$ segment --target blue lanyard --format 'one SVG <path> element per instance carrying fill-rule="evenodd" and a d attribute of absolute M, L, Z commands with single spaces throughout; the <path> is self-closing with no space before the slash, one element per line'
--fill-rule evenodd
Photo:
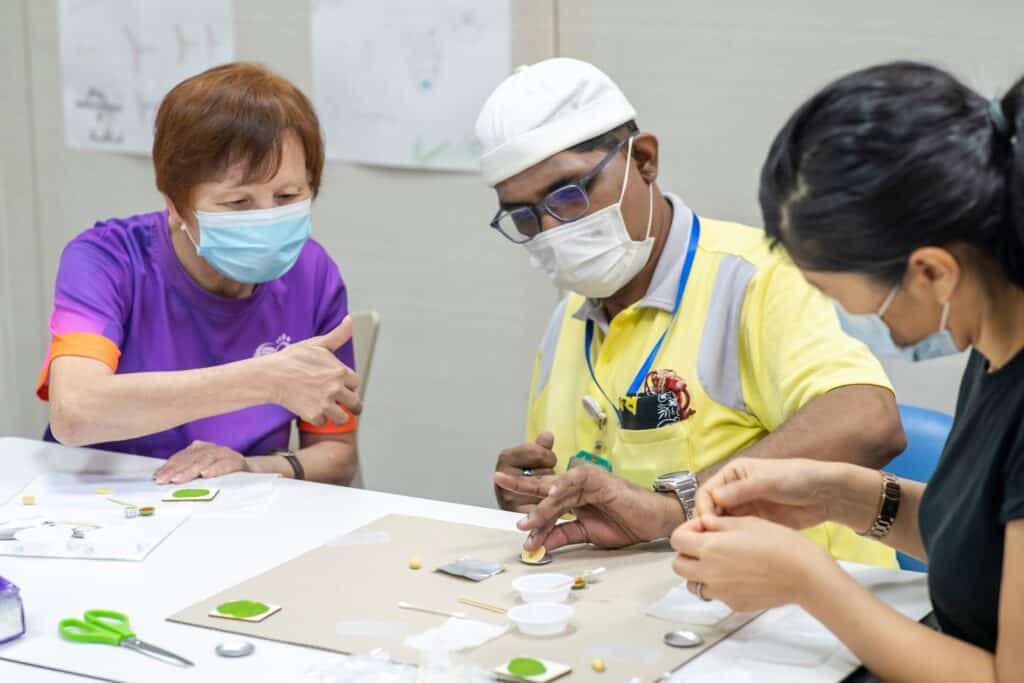
<path fill-rule="evenodd" d="M 648 375 L 667 334 L 677 314 L 692 268 L 698 246 L 700 231 L 700 224 L 697 214 L 694 212 L 687 250 L 680 276 L 671 319 L 668 325 L 661 335 L 637 373 L 628 390 L 626 395 L 635 395 Z M 594 372 L 591 357 L 591 349 L 594 333 L 594 324 L 592 319 L 588 319 L 586 323 L 584 352 L 588 368 L 595 384 L 618 416 L 619 410 L 618 405 L 611 400 L 598 381 Z"/>

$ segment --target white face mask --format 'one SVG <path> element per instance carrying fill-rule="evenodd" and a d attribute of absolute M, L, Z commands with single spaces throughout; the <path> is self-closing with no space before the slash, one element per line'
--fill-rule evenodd
<path fill-rule="evenodd" d="M 628 183 L 633 138 L 628 145 L 625 177 L 618 202 L 563 226 L 542 232 L 524 245 L 530 255 L 532 264 L 544 271 L 557 287 L 570 290 L 590 298 L 603 299 L 617 292 L 639 273 L 648 261 L 654 245 L 654 238 L 650 235 L 653 218 L 653 183 L 650 187 L 649 210 L 646 237 L 639 241 L 633 240 L 627 229 L 621 207 Z"/>

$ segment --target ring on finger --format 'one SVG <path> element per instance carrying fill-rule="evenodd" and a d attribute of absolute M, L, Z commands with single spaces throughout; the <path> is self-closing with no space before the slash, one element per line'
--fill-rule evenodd
<path fill-rule="evenodd" d="M 703 595 L 703 590 L 706 585 L 702 582 L 697 582 L 694 593 L 701 600 L 706 602 L 710 602 L 712 600 Z"/>

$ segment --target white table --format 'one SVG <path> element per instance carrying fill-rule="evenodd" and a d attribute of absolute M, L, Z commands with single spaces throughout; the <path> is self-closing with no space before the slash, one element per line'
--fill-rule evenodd
<path fill-rule="evenodd" d="M 262 519 L 189 519 L 142 562 L 0 557 L 0 573 L 21 587 L 28 625 L 26 636 L 0 647 L 0 681 L 26 683 L 77 680 L 69 672 L 117 682 L 280 681 L 302 681 L 308 670 L 342 655 L 256 639 L 255 655 L 233 661 L 215 656 L 213 648 L 228 635 L 164 621 L 168 615 L 385 515 L 399 513 L 511 530 L 518 516 L 496 510 L 281 479 L 277 498 Z M 685 667 L 686 681 L 755 681 L 784 681 L 788 683 L 838 681 L 850 670 L 849 654 L 840 651 L 818 666 L 785 666 L 744 660 L 745 644 L 771 632 L 771 620 L 780 613 L 771 610 L 740 632 L 744 637 L 726 640 Z M 64 447 L 24 439 L 0 438 L 0 502 L 11 498 L 40 473 L 60 471 L 127 474 L 152 471 L 159 463 L 147 458 Z M 59 619 L 97 608 L 115 609 L 129 614 L 140 638 L 192 659 L 197 665 L 191 669 L 179 669 L 120 648 L 65 643 L 55 629 Z M 899 571 L 884 573 L 893 583 L 882 597 L 915 619 L 929 611 L 925 584 Z M 199 562 L 188 559 L 197 556 L 207 558 Z"/>

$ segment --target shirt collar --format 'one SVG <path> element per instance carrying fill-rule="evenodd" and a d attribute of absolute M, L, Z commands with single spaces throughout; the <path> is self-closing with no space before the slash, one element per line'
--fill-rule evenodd
<path fill-rule="evenodd" d="M 635 306 L 657 308 L 671 313 L 674 307 L 679 281 L 679 276 L 689 244 L 693 218 L 693 211 L 676 195 L 667 192 L 663 194 L 673 207 L 673 215 L 666 241 L 645 296 Z M 587 298 L 572 316 L 579 321 L 591 320 L 606 332 L 610 323 L 600 300 Z"/>

